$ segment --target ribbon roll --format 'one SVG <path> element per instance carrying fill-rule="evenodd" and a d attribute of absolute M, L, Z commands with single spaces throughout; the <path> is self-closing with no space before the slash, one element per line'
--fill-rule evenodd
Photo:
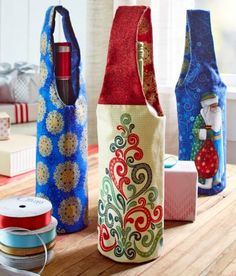
<path fill-rule="evenodd" d="M 45 244 L 47 244 L 53 241 L 56 237 L 56 231 L 57 221 L 53 216 L 52 218 L 52 222 L 47 226 L 43 228 L 29 232 L 29 231 L 20 230 L 14 231 L 9 232 L 9 231 L 0 230 L 0 243 L 6 246 L 16 248 L 32 248 L 41 246 L 42 244 L 38 237 L 38 236 L 42 239 Z"/>
<path fill-rule="evenodd" d="M 14 197 L 0 200 L 0 229 L 4 228 L 13 227 L 25 228 L 31 230 L 39 229 L 46 226 L 50 223 L 51 219 L 51 213 L 52 207 L 51 203 L 47 200 L 42 198 L 36 197 L 31 196 L 31 197 L 22 196 L 20 197 Z"/>
<path fill-rule="evenodd" d="M 17 256 L 28 256 L 42 253 L 45 251 L 44 246 L 42 246 L 31 248 L 16 248 L 5 246 L 5 245 L 0 243 L 0 251 L 1 251 L 7 254 Z M 47 250 L 51 250 L 55 245 L 56 241 L 54 239 L 53 241 L 47 244 L 46 245 Z"/>
<path fill-rule="evenodd" d="M 45 254 L 40 254 L 32 256 L 22 257 L 20 257 L 8 255 L 2 252 L 0 252 L 0 263 L 7 266 L 18 269 L 29 270 L 41 267 L 43 265 L 45 257 Z M 54 255 L 54 251 L 53 250 L 49 250 L 48 253 L 47 264 L 51 261 Z"/>

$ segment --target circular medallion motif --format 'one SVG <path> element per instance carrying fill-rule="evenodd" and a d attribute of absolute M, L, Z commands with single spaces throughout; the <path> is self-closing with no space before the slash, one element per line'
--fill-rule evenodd
<path fill-rule="evenodd" d="M 50 111 L 48 115 L 46 121 L 46 126 L 47 130 L 53 134 L 57 134 L 61 132 L 64 126 L 64 121 L 62 116 L 59 112 L 55 111 Z"/>
<path fill-rule="evenodd" d="M 75 153 L 77 149 L 78 145 L 78 141 L 77 137 L 74 133 L 70 132 L 69 132 L 65 134 L 62 134 L 59 140 L 58 144 L 59 150 L 61 154 L 66 156 L 68 157 Z"/>
<path fill-rule="evenodd" d="M 152 43 L 150 43 L 144 42 L 144 65 L 147 65 L 152 63 Z"/>
<path fill-rule="evenodd" d="M 87 135 L 88 137 L 87 128 L 85 128 L 82 133 L 82 136 L 80 142 L 80 149 L 82 154 L 82 158 L 85 160 L 87 160 L 88 150 L 88 142 Z"/>
<path fill-rule="evenodd" d="M 144 72 L 144 90 L 145 94 L 149 92 L 151 92 L 151 93 L 156 91 L 156 85 L 154 77 L 153 72 L 149 71 L 151 72 Z"/>
<path fill-rule="evenodd" d="M 140 25 L 139 25 L 138 29 L 138 33 L 142 35 L 148 32 L 150 28 L 150 24 L 149 20 L 145 17 L 143 17 L 143 18 Z"/>
<path fill-rule="evenodd" d="M 42 60 L 40 63 L 40 83 L 42 87 L 44 85 L 47 78 L 48 72 L 46 65 L 46 63 Z"/>
<path fill-rule="evenodd" d="M 45 157 L 49 156 L 51 154 L 53 146 L 52 145 L 51 139 L 44 135 L 45 136 L 41 136 L 39 140 L 39 151 L 42 156 Z"/>
<path fill-rule="evenodd" d="M 38 104 L 38 122 L 41 122 L 43 119 L 46 112 L 46 107 L 45 102 L 42 96 L 40 94 Z"/>
<path fill-rule="evenodd" d="M 49 25 L 50 26 L 51 26 L 53 21 L 54 12 L 54 8 L 52 8 L 49 15 L 49 23 L 48 21 Z"/>
<path fill-rule="evenodd" d="M 47 36 L 45 32 L 43 32 L 41 36 L 40 47 L 41 52 L 44 56 L 46 54 L 47 46 Z"/>
<path fill-rule="evenodd" d="M 58 212 L 58 213 L 63 224 L 72 225 L 76 223 L 79 219 L 81 214 L 81 203 L 79 199 L 75 197 L 69 197 L 69 198 L 62 201 L 59 207 Z"/>
<path fill-rule="evenodd" d="M 54 173 L 54 177 L 55 183 L 57 187 L 65 192 L 69 192 L 74 188 L 76 187 L 80 176 L 80 172 L 78 166 L 75 162 L 66 161 L 65 163 L 62 163 L 58 165 L 57 166 Z"/>
<path fill-rule="evenodd" d="M 37 170 L 36 177 L 39 184 L 42 185 L 46 184 L 48 180 L 49 176 L 49 171 L 47 166 L 42 162 L 38 162 L 36 170 Z"/>
<path fill-rule="evenodd" d="M 76 101 L 75 108 L 76 106 L 75 112 L 76 116 L 76 120 L 78 124 L 82 124 L 85 123 L 87 116 L 87 104 L 86 100 L 84 96 L 82 96 Z"/>
<path fill-rule="evenodd" d="M 63 108 L 63 104 L 59 98 L 57 93 L 55 83 L 53 82 L 50 87 L 50 92 L 49 90 L 50 95 L 50 99 L 53 105 L 54 105 L 58 108 Z"/>

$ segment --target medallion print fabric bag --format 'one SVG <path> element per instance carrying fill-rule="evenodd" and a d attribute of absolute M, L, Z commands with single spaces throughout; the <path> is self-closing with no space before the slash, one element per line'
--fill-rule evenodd
<path fill-rule="evenodd" d="M 179 158 L 182 160 L 194 160 L 198 173 L 198 180 L 199 194 L 211 195 L 220 192 L 225 188 L 226 182 L 226 87 L 221 80 L 217 67 L 211 30 L 210 15 L 209 11 L 197 10 L 188 10 L 187 15 L 186 40 L 184 60 L 179 80 L 176 86 L 176 92 L 179 132 Z"/>
<path fill-rule="evenodd" d="M 46 13 L 45 20 L 41 36 L 41 60 L 40 69 L 41 87 L 39 91 L 39 102 L 37 132 L 37 140 L 36 195 L 51 200 L 53 207 L 53 215 L 58 221 L 58 226 L 57 231 L 60 233 L 66 233 L 78 231 L 87 225 L 88 200 L 87 195 L 87 107 L 85 86 L 81 79 L 80 50 L 71 25 L 68 11 L 61 6 L 50 7 Z M 78 91 L 78 96 L 74 104 L 66 106 L 59 96 L 57 89 L 54 70 L 54 45 L 53 36 L 56 11 L 62 15 L 64 33 L 67 41 L 71 43 L 72 53 L 72 83 L 74 91 Z"/>
<path fill-rule="evenodd" d="M 100 190 L 98 206 L 98 249 L 104 255 L 118 262 L 144 262 L 158 257 L 163 241 L 163 165 L 164 143 L 164 130 L 165 120 L 159 102 L 155 80 L 152 51 L 152 32 L 150 8 L 142 6 L 118 7 L 113 23 L 110 39 L 107 63 L 103 86 L 97 108 L 98 137 L 99 149 L 99 178 Z M 137 59 L 137 50 L 136 46 L 138 41 L 144 44 L 143 87 L 139 77 Z"/>

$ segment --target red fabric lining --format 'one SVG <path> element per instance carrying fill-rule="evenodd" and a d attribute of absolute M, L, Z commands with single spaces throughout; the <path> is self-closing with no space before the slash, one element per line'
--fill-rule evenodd
<path fill-rule="evenodd" d="M 143 68 L 149 73 L 152 84 L 152 91 L 144 96 L 145 91 L 142 88 L 139 78 L 136 51 L 136 41 L 145 41 L 151 44 L 151 53 L 152 51 L 152 33 L 150 8 L 143 6 L 125 6 L 123 7 L 119 7 L 116 13 L 113 23 L 110 38 L 106 70 L 102 89 L 98 104 L 130 105 L 146 105 L 148 101 L 157 111 L 158 115 L 162 115 L 162 112 L 159 101 L 157 91 L 154 72 L 152 52 L 150 58 L 152 62 Z M 140 29 L 144 19 L 147 23 L 147 30 L 142 33 Z"/>

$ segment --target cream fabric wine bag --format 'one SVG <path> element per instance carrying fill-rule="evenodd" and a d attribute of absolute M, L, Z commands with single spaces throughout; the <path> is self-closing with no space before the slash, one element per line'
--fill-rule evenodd
<path fill-rule="evenodd" d="M 118 262 L 145 262 L 158 257 L 163 241 L 163 167 L 164 145 L 164 132 L 165 120 L 159 103 L 154 72 L 152 50 L 152 33 L 150 8 L 142 6 L 118 7 L 114 20 L 111 33 L 107 63 L 104 82 L 97 109 L 98 136 L 99 150 L 99 181 L 100 189 L 98 207 L 98 250 L 104 255 Z M 138 66 L 137 53 L 139 53 L 139 62 L 142 66 Z M 137 51 L 137 42 L 142 44 Z M 143 65 L 141 58 L 143 50 Z"/>

